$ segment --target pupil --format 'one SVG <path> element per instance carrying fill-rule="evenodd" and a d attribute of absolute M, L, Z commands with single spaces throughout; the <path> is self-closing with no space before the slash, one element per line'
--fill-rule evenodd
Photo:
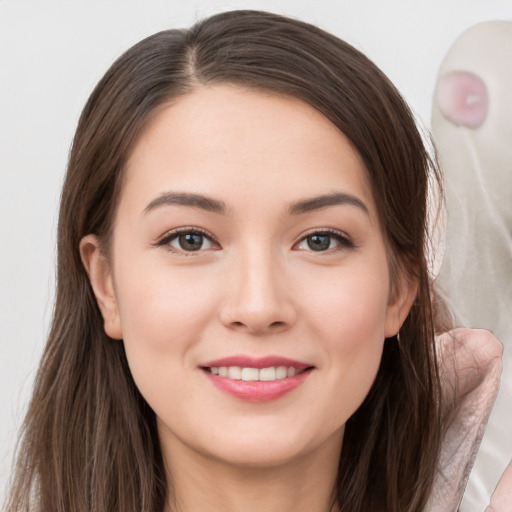
<path fill-rule="evenodd" d="M 323 234 L 315 234 L 317 235 L 312 235 L 307 238 L 307 242 L 308 246 L 311 250 L 318 251 L 322 251 L 328 249 L 330 244 L 330 236 Z"/>
<path fill-rule="evenodd" d="M 190 251 L 196 251 L 202 248 L 203 236 L 199 234 L 187 233 L 188 234 L 183 234 L 179 236 L 179 242 L 182 249 Z"/>

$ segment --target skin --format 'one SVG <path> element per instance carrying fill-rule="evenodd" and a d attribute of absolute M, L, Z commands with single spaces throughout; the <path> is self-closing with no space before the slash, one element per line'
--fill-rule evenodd
<path fill-rule="evenodd" d="M 236 511 L 329 511 L 345 423 L 363 401 L 375 378 L 385 339 L 397 333 L 415 296 L 415 284 L 402 281 L 392 297 L 385 245 L 363 162 L 344 135 L 317 111 L 297 99 L 241 89 L 230 85 L 203 86 L 163 107 L 145 127 L 130 155 L 116 218 L 110 255 L 103 255 L 95 235 L 84 237 L 80 248 L 109 336 L 123 341 L 135 383 L 156 414 L 165 463 L 171 475 L 177 505 L 169 504 L 169 510 Z M 235 398 L 215 388 L 200 367 L 204 362 L 240 354 L 256 357 L 277 355 L 304 362 L 314 367 L 302 385 L 276 400 L 254 403 Z M 225 212 L 208 211 L 196 205 L 162 204 L 162 194 L 194 192 L 223 203 Z M 335 193 L 349 195 L 353 201 L 300 212 L 289 212 L 299 201 Z M 186 252 L 172 233 L 177 228 L 196 228 L 208 233 L 200 250 Z M 322 235 L 326 250 L 311 250 L 307 236 L 332 230 L 336 235 Z"/>

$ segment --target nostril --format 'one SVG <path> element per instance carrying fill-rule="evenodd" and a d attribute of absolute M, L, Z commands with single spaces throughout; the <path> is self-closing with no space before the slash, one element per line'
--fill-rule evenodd
<path fill-rule="evenodd" d="M 246 331 L 257 335 L 264 334 L 276 333 L 281 331 L 287 328 L 287 323 L 283 321 L 277 321 L 268 323 L 263 320 L 255 319 L 249 319 L 246 321 L 235 321 L 229 322 L 230 328 L 238 330 Z"/>
<path fill-rule="evenodd" d="M 444 75 L 440 80 L 437 92 L 437 102 L 440 110 L 444 117 L 456 125 L 464 126 L 473 129 L 477 128 L 482 125 L 487 116 L 489 99 L 486 85 L 482 79 L 476 74 L 466 71 L 453 71 Z"/>

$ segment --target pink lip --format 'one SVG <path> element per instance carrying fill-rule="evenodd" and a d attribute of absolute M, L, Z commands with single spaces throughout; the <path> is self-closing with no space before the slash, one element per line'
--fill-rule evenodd
<path fill-rule="evenodd" d="M 214 367 L 233 366 L 259 368 L 257 369 L 272 367 L 285 366 L 288 368 L 292 367 L 301 372 L 291 377 L 270 381 L 245 381 L 232 379 L 215 375 L 205 370 L 204 373 L 214 385 L 218 389 L 238 399 L 251 402 L 262 402 L 275 400 L 294 390 L 302 384 L 311 373 L 312 366 L 301 362 L 277 356 L 269 356 L 261 358 L 253 358 L 245 356 L 234 356 L 207 362 L 200 367 L 204 369 Z"/>

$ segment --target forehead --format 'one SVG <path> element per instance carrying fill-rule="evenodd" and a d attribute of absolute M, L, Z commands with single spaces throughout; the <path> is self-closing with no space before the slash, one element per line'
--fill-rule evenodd
<path fill-rule="evenodd" d="M 121 201 L 125 200 L 127 195 L 137 195 L 141 201 L 151 202 L 154 195 L 169 190 L 201 193 L 231 202 L 258 201 L 263 208 L 266 203 L 293 201 L 298 197 L 343 192 L 355 194 L 367 204 L 372 216 L 376 214 L 367 172 L 360 156 L 346 137 L 326 118 L 314 108 L 293 97 L 251 90 L 231 85 L 216 85 L 201 87 L 162 106 L 144 128 L 133 147 L 127 165 Z"/>

